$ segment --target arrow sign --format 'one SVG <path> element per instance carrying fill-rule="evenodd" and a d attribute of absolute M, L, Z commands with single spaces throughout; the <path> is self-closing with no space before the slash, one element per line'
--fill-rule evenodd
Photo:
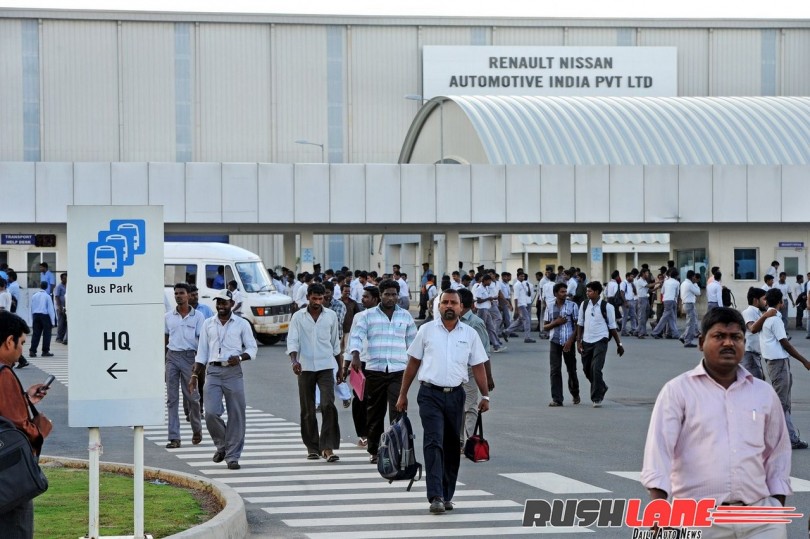
<path fill-rule="evenodd" d="M 106 372 L 115 379 L 117 379 L 117 377 L 112 373 L 117 372 L 127 372 L 127 369 L 117 369 L 113 368 L 117 365 L 117 361 L 116 363 L 114 363 L 108 368 Z"/>

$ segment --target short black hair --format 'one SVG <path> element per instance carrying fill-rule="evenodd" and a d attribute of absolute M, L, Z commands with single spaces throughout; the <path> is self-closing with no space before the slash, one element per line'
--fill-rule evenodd
<path fill-rule="evenodd" d="M 376 286 L 370 285 L 365 287 L 362 289 L 366 292 L 379 302 L 381 296 L 380 295 L 380 289 Z"/>
<path fill-rule="evenodd" d="M 743 318 L 739 311 L 735 309 L 727 307 L 716 307 L 718 308 L 711 309 L 703 318 L 701 326 L 701 333 L 704 337 L 712 327 L 717 324 L 722 324 L 726 325 L 734 323 L 738 325 L 744 331 L 746 326 Z"/>
<path fill-rule="evenodd" d="M 394 280 L 390 279 L 385 279 L 379 283 L 378 288 L 381 292 L 388 289 L 393 288 L 398 292 L 400 291 L 400 287 L 398 283 Z"/>
<path fill-rule="evenodd" d="M 324 285 L 321 283 L 313 283 L 308 286 L 306 295 L 308 297 L 313 294 L 318 295 L 324 295 L 325 291 Z"/>
<path fill-rule="evenodd" d="M 775 307 L 782 301 L 783 297 L 782 291 L 778 288 L 774 288 L 767 291 L 765 296 L 768 307 Z"/>
<path fill-rule="evenodd" d="M 13 337 L 13 342 L 17 345 L 23 334 L 30 334 L 31 331 L 25 320 L 15 314 L 4 310 L 5 311 L 0 311 L 0 344 L 4 343 L 9 337 Z"/>
<path fill-rule="evenodd" d="M 469 289 L 461 288 L 457 290 L 462 305 L 465 309 L 469 309 L 473 307 L 472 306 L 474 301 L 474 297 L 472 293 Z"/>
<path fill-rule="evenodd" d="M 556 295 L 560 289 L 565 288 L 567 289 L 567 284 L 566 282 L 562 282 L 560 283 L 556 283 L 553 287 L 553 294 Z"/>
<path fill-rule="evenodd" d="M 177 288 L 183 289 L 188 293 L 192 292 L 191 291 L 191 285 L 188 284 L 183 282 L 179 282 L 175 284 L 173 288 L 176 290 Z"/>
<path fill-rule="evenodd" d="M 595 281 L 590 281 L 586 286 L 587 288 L 592 290 L 595 292 L 600 293 L 603 291 L 603 287 L 601 282 L 600 281 L 594 280 Z"/>
<path fill-rule="evenodd" d="M 752 305 L 754 300 L 757 300 L 761 298 L 766 295 L 766 291 L 761 288 L 757 287 L 750 287 L 747 294 L 748 305 Z"/>

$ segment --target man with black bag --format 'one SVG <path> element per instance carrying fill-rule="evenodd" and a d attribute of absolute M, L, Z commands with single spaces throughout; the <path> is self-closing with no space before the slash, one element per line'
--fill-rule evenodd
<path fill-rule="evenodd" d="M 0 415 L 9 421 L 27 437 L 31 444 L 34 454 L 38 458 L 45 437 L 50 433 L 52 423 L 43 415 L 38 415 L 34 412 L 33 419 L 31 406 L 41 401 L 47 393 L 48 387 L 43 384 L 33 384 L 27 391 L 23 390 L 19 380 L 11 368 L 20 357 L 26 340 L 25 335 L 30 334 L 30 329 L 23 319 L 9 312 L 0 312 Z M 0 530 L 4 539 L 30 539 L 34 537 L 33 510 L 33 499 L 23 500 L 19 505 L 0 513 Z"/>

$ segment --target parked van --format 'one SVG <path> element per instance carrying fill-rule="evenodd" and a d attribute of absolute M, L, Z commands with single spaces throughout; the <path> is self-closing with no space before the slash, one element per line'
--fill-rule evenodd
<path fill-rule="evenodd" d="M 164 242 L 164 282 L 167 305 L 175 306 L 173 286 L 180 281 L 196 285 L 199 290 L 199 301 L 215 310 L 214 295 L 232 280 L 236 281 L 243 298 L 241 310 L 242 315 L 251 325 L 258 342 L 270 345 L 275 344 L 287 333 L 292 310 L 292 299 L 276 290 L 259 256 L 242 248 L 221 243 L 185 242 Z"/>

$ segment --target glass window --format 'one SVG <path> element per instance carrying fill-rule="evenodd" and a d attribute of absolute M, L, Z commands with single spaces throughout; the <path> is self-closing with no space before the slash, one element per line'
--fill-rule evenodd
<path fill-rule="evenodd" d="M 758 248 L 734 248 L 734 280 L 750 280 L 755 281 L 759 280 L 758 273 Z"/>
<path fill-rule="evenodd" d="M 275 287 L 270 280 L 266 270 L 260 262 L 245 262 L 236 264 L 242 284 L 243 283 L 245 292 L 275 291 Z"/>
<path fill-rule="evenodd" d="M 235 279 L 231 266 L 227 265 L 207 264 L 206 267 L 206 287 L 219 290 L 226 288 L 228 282 Z"/>
<path fill-rule="evenodd" d="M 164 286 L 168 287 L 172 287 L 177 283 L 181 283 L 183 282 L 196 285 L 197 269 L 196 265 L 178 264 L 166 264 L 164 267 Z"/>
<path fill-rule="evenodd" d="M 784 261 L 783 265 L 780 270 L 786 272 L 787 276 L 791 277 L 795 276 L 799 274 L 799 257 L 788 257 L 784 257 Z"/>
<path fill-rule="evenodd" d="M 41 281 L 40 276 L 40 264 L 43 262 L 47 263 L 50 271 L 56 275 L 58 269 L 56 266 L 56 252 L 27 252 L 27 266 L 28 270 L 27 279 L 27 284 L 28 288 L 38 289 Z"/>
<path fill-rule="evenodd" d="M 682 250 L 676 251 L 676 257 L 677 267 L 680 274 L 680 278 L 684 279 L 689 270 L 693 270 L 700 278 L 699 287 L 705 287 L 707 276 L 709 269 L 707 265 L 706 253 L 705 249 L 693 249 L 691 250 Z"/>

